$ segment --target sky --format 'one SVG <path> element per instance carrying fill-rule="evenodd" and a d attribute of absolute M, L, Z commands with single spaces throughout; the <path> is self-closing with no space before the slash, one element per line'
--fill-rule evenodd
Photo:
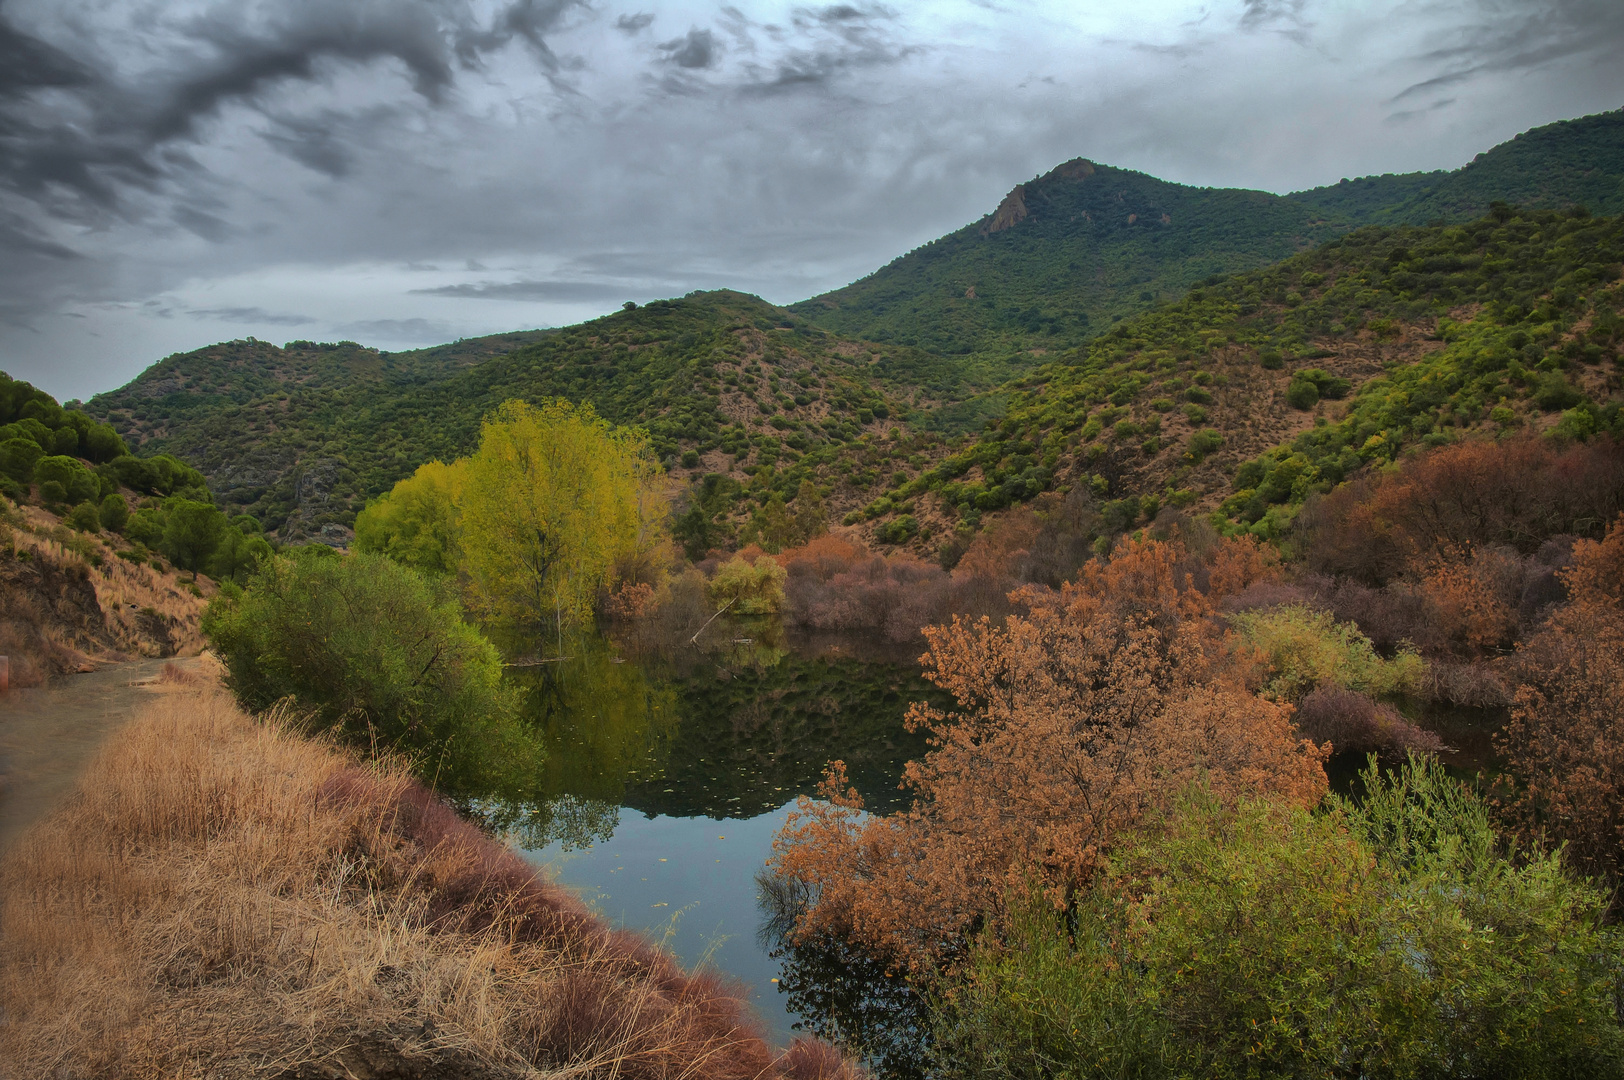
<path fill-rule="evenodd" d="M 231 338 L 352 340 L 394 351 L 492 332 L 576 323 L 633 302 L 728 286 L 786 304 L 842 285 L 992 210 L 1009 188 L 1077 155 L 1189 184 L 1291 191 L 1361 175 L 1455 167 L 1527 127 L 1624 106 L 1624 4 L 1614 0 L 1140 0 L 1136 3 L 922 0 L 905 4 L 562 0 L 0 0 L 0 368 L 67 400 L 118 387 L 163 356 Z"/>

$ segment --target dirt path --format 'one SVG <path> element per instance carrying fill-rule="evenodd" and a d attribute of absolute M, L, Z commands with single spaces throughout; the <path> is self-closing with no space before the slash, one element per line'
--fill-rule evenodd
<path fill-rule="evenodd" d="M 75 779 L 107 737 L 130 719 L 155 692 L 148 687 L 167 662 L 191 671 L 200 663 L 197 658 L 173 660 L 148 659 L 112 665 L 91 673 L 71 676 L 52 685 L 0 695 L 0 854 L 69 792 Z"/>

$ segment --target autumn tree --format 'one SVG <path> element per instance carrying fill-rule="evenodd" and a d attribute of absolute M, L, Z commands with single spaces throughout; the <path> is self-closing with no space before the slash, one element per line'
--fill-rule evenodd
<path fill-rule="evenodd" d="M 553 400 L 538 406 L 511 400 L 497 409 L 484 422 L 479 450 L 467 461 L 461 502 L 460 548 L 474 604 L 486 617 L 533 629 L 552 621 L 557 627 L 589 615 L 601 587 L 611 584 L 616 563 L 637 562 L 665 544 L 666 500 L 656 484 L 661 472 L 643 432 L 611 426 L 588 406 Z"/>
<path fill-rule="evenodd" d="M 378 553 L 425 572 L 445 575 L 454 572 L 458 559 L 457 542 L 461 501 L 467 473 L 466 459 L 449 465 L 435 460 L 425 464 L 358 515 L 355 527 L 355 544 L 357 551 Z"/>
<path fill-rule="evenodd" d="M 967 929 L 995 912 L 998 897 L 1036 875 L 1049 902 L 1062 905 L 1091 879 L 1116 838 L 1199 777 L 1207 778 L 1219 799 L 1269 793 L 1306 807 L 1325 792 L 1324 751 L 1296 736 L 1289 708 L 1249 693 L 1226 665 L 1227 648 L 1207 597 L 1194 587 L 1178 544 L 1148 540 L 1125 543 L 1111 559 L 1093 562 L 1058 592 L 1030 586 L 1014 595 L 1025 611 L 996 626 L 987 618 L 927 628 L 926 676 L 952 694 L 960 707 L 950 713 L 915 704 L 907 722 L 930 732 L 934 749 L 905 772 L 916 798 L 909 812 L 867 818 L 837 762 L 826 780 L 827 804 L 803 799 L 775 842 L 774 871 L 811 898 L 796 931 L 806 941 L 826 933 L 923 969 L 954 951 Z"/>
<path fill-rule="evenodd" d="M 1571 600 L 1554 611 L 1542 631 L 1526 644 L 1518 659 L 1521 678 L 1509 720 L 1496 742 L 1520 782 L 1503 794 L 1503 806 L 1523 831 L 1565 843 L 1570 859 L 1583 870 L 1617 877 L 1624 872 L 1624 515 L 1617 518 L 1600 541 L 1579 541 L 1573 549 L 1574 564 L 1562 572 Z"/>

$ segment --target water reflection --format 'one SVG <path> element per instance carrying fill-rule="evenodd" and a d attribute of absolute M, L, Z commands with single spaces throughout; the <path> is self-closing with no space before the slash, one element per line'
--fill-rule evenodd
<path fill-rule="evenodd" d="M 859 639 L 790 637 L 773 621 L 740 619 L 713 629 L 707 647 L 585 634 L 567 643 L 565 658 L 510 669 L 509 677 L 522 693 L 524 719 L 543 753 L 540 775 L 521 785 L 522 800 L 495 789 L 468 803 L 491 827 L 514 834 L 526 848 L 561 842 L 569 850 L 611 838 L 623 806 L 654 816 L 745 818 L 778 809 L 796 795 L 812 791 L 830 759 L 845 759 L 851 779 L 875 810 L 890 810 L 902 797 L 897 785 L 903 764 L 924 751 L 923 737 L 906 733 L 901 722 L 910 700 L 941 701 L 941 693 L 920 678 L 912 654 Z"/>
<path fill-rule="evenodd" d="M 948 702 L 918 674 L 919 646 L 899 647 L 860 637 L 787 633 L 774 619 L 723 619 L 709 627 L 697 646 L 685 634 L 651 632 L 647 626 L 604 635 L 584 635 L 558 643 L 502 642 L 505 653 L 539 661 L 509 669 L 508 677 L 521 694 L 523 724 L 539 755 L 515 755 L 514 769 L 491 768 L 503 781 L 458 796 L 460 806 L 552 868 L 558 880 L 581 891 L 610 922 L 650 933 L 689 965 L 707 961 L 742 982 L 780 1042 L 809 1010 L 852 1011 L 840 1004 L 867 975 L 860 965 L 843 971 L 819 991 L 813 982 L 833 971 L 831 957 L 786 955 L 760 933 L 755 876 L 770 854 L 771 840 L 796 795 L 812 793 L 828 762 L 840 758 L 871 809 L 889 812 L 905 798 L 898 785 L 904 763 L 925 753 L 924 736 L 906 733 L 902 722 L 910 701 Z M 849 1020 L 816 1021 L 832 1035 L 856 1029 Z"/>

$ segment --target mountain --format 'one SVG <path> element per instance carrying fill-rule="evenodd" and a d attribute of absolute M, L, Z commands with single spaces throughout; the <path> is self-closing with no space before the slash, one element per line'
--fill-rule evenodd
<path fill-rule="evenodd" d="M 1385 465 L 1410 448 L 1447 443 L 1473 432 L 1552 431 L 1580 439 L 1606 430 L 1623 437 L 1624 217 L 1594 218 L 1585 211 L 1499 210 L 1467 225 L 1360 229 L 1271 267 L 1193 289 L 1181 300 L 1122 322 L 1085 346 L 1065 351 L 1009 386 L 1005 414 L 974 440 L 880 494 L 862 514 L 873 523 L 905 513 L 944 529 L 1055 488 L 1085 488 L 1095 496 L 1107 533 L 1132 527 L 1168 504 L 1211 509 L 1264 535 L 1277 535 L 1296 504 L 1368 464 Z"/>
<path fill-rule="evenodd" d="M 1537 261 L 1556 257 L 1529 233 L 1531 218 L 1503 210 L 1456 233 L 1431 225 L 1507 202 L 1624 211 L 1624 112 L 1540 127 L 1484 154 L 1460 171 L 1363 178 L 1292 195 L 1188 187 L 1077 158 L 1013 190 L 993 213 L 846 288 L 782 309 L 737 292 L 700 293 L 629 309 L 571 328 L 500 335 L 392 355 L 357 345 L 236 341 L 165 359 L 124 387 L 85 404 L 144 456 L 167 452 L 198 465 L 223 502 L 256 516 L 278 539 L 344 541 L 358 509 L 424 461 L 467 453 L 477 441 L 480 416 L 504 399 L 558 396 L 591 403 L 610 421 L 645 425 L 676 477 L 707 480 L 706 505 L 726 543 L 774 493 L 790 502 L 804 479 L 816 481 L 831 511 L 923 549 L 928 535 L 1080 476 L 1108 502 L 1147 497 L 1220 502 L 1241 462 L 1301 437 L 1310 416 L 1281 403 L 1303 366 L 1356 386 L 1423 362 L 1443 320 L 1482 302 L 1476 290 L 1527 290 L 1506 284 L 1505 250 Z M 1052 409 L 1057 400 L 1109 403 L 1073 423 Z M 1191 452 L 1190 437 L 1212 427 L 1223 449 Z M 1259 348 L 1287 358 L 1280 369 L 1255 364 Z M 1514 413 L 1535 388 L 1508 387 Z M 1307 285 L 1303 272 L 1334 278 L 1334 286 Z M 1589 375 L 1588 401 L 1610 401 Z M 1510 318 L 1498 306 L 1472 323 Z M 1085 436 L 1096 419 L 1113 437 Z"/>
<path fill-rule="evenodd" d="M 167 359 L 119 390 L 94 397 L 84 410 L 110 423 L 142 454 L 170 452 L 199 467 L 222 501 L 253 515 L 284 541 L 315 537 L 341 542 L 358 509 L 425 461 L 466 455 L 477 444 L 481 417 L 504 400 L 555 397 L 590 403 L 608 420 L 647 427 L 657 451 L 680 475 L 700 470 L 732 473 L 739 488 L 768 464 L 781 489 L 803 456 L 822 454 L 886 425 L 891 416 L 943 403 L 926 384 L 935 359 L 908 348 L 878 346 L 839 338 L 755 297 L 724 291 L 647 304 L 562 330 L 479 339 L 413 353 L 385 354 L 353 344 L 230 342 Z"/>
<path fill-rule="evenodd" d="M 1364 224 L 1415 224 L 1476 219 L 1498 201 L 1546 209 L 1582 204 L 1597 213 L 1624 213 L 1624 110 L 1536 128 L 1481 155 L 1461 170 L 1358 179 L 1283 197 L 1260 191 L 1190 187 L 1076 158 L 1016 188 L 985 218 L 915 250 L 854 284 L 793 305 L 791 309 L 835 333 L 958 356 L 969 386 L 992 385 L 1110 329 L 1117 321 L 1183 294 L 1204 279 L 1266 266 Z"/>

